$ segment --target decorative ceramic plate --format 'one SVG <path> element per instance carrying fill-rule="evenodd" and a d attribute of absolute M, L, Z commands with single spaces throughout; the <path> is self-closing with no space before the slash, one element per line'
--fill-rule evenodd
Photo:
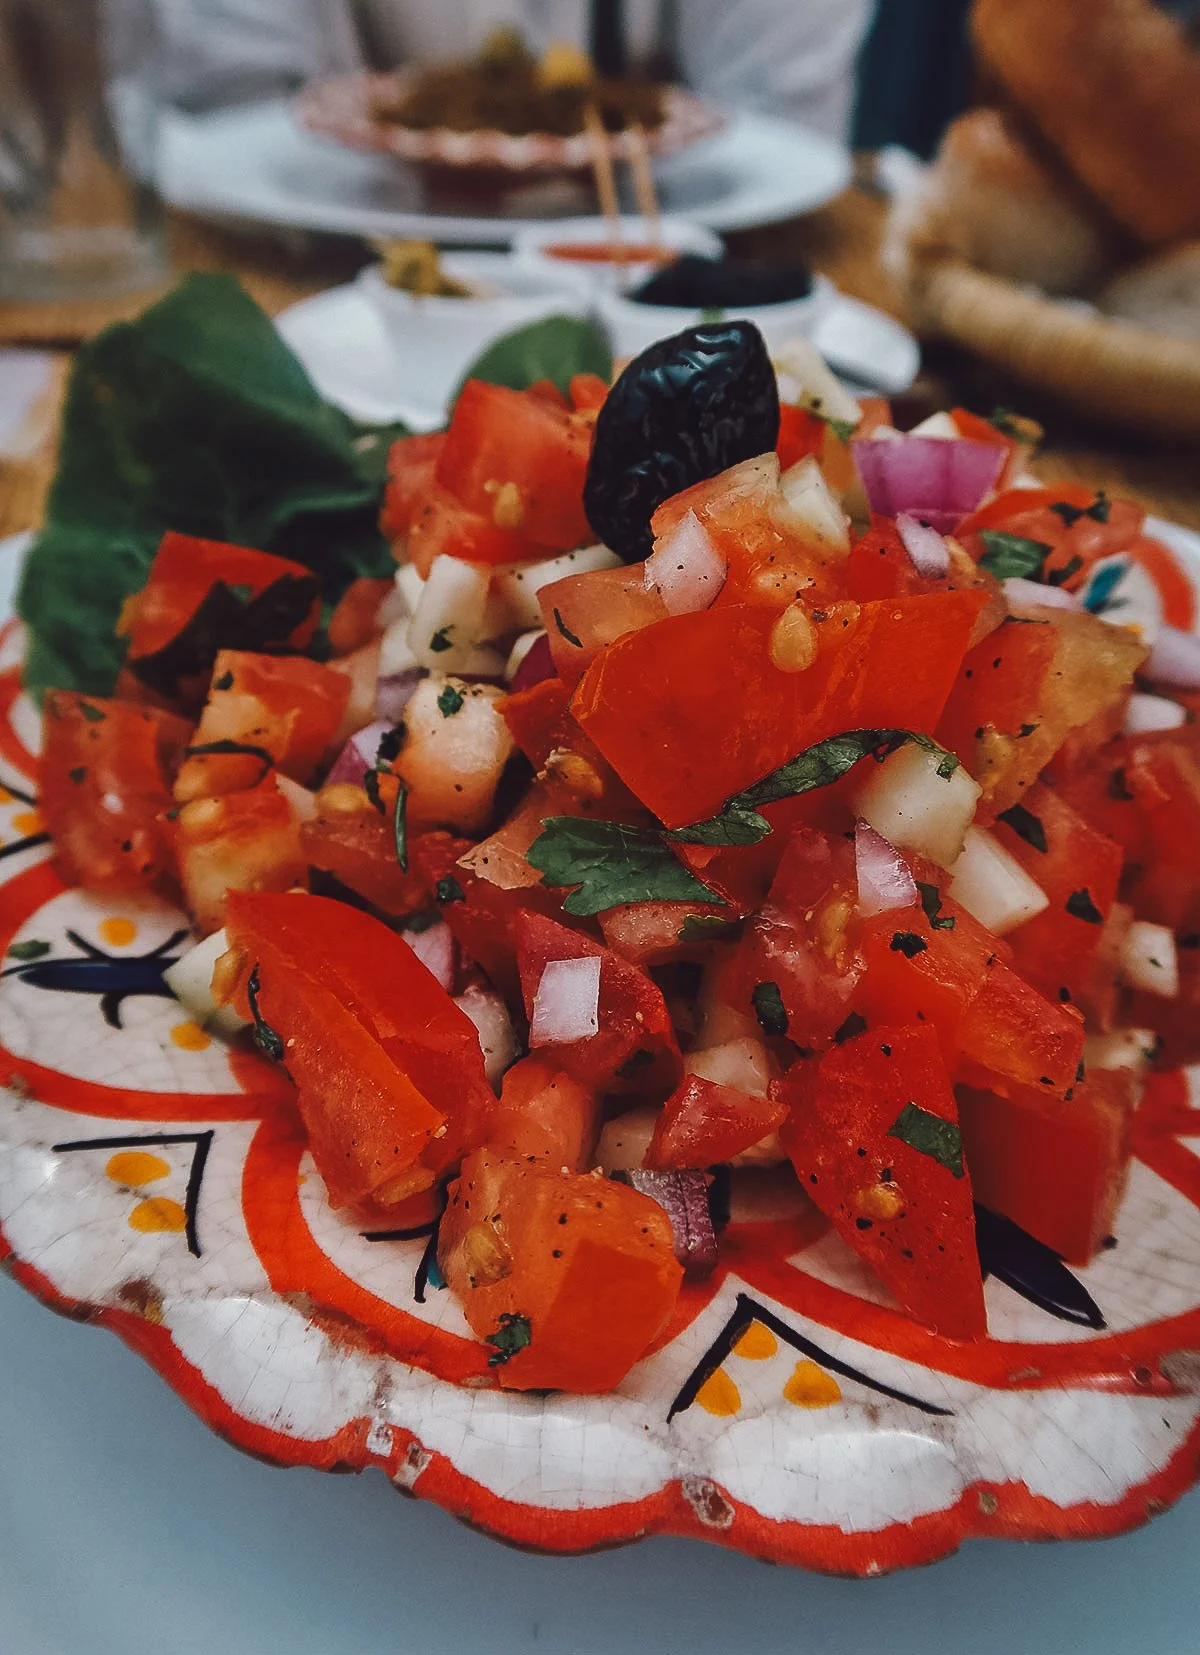
<path fill-rule="evenodd" d="M 1049 1253 L 1013 1277 L 1002 1256 L 985 1254 L 990 1338 L 965 1346 L 935 1336 L 900 1314 L 789 1179 L 765 1174 L 736 1193 L 716 1275 L 687 1289 L 663 1341 L 610 1396 L 503 1393 L 437 1274 L 432 1233 L 365 1228 L 330 1209 L 277 1071 L 250 1053 L 209 1039 L 165 992 L 161 973 L 186 940 L 185 917 L 162 906 L 114 905 L 65 887 L 54 871 L 32 790 L 38 718 L 19 688 L 20 629 L 10 621 L 0 638 L 0 1254 L 17 1278 L 56 1309 L 110 1326 L 149 1361 L 204 1420 L 241 1447 L 279 1463 L 343 1469 L 379 1466 L 396 1485 L 508 1540 L 551 1551 L 577 1551 L 665 1531 L 705 1538 L 775 1560 L 864 1575 L 939 1558 L 968 1536 L 1063 1538 L 1117 1533 L 1147 1519 L 1191 1485 L 1200 1452 L 1200 1074 L 1156 1077 L 1136 1118 L 1136 1159 L 1115 1235 L 1089 1267 L 1068 1273 Z M 1172 544 L 1197 560 L 1197 538 L 1174 530 Z"/>
<path fill-rule="evenodd" d="M 591 143 L 585 134 L 564 137 L 544 132 L 513 135 L 497 130 L 458 131 L 447 128 L 419 129 L 380 119 L 374 112 L 377 99 L 400 100 L 419 72 L 400 70 L 388 73 L 356 72 L 312 84 L 297 96 L 294 109 L 307 130 L 359 150 L 392 155 L 406 162 L 429 166 L 519 174 L 585 170 L 591 167 Z M 721 130 L 727 119 L 721 112 L 681 87 L 665 89 L 661 124 L 645 133 L 646 148 L 655 156 L 676 153 Z M 616 163 L 631 160 L 630 138 L 624 133 L 609 134 L 610 153 Z"/>

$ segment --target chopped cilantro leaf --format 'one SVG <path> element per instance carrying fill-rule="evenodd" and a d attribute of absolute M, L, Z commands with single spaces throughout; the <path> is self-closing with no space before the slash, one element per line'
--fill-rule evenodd
<path fill-rule="evenodd" d="M 85 720 L 92 723 L 103 721 L 106 717 L 106 713 L 101 709 L 86 701 L 80 700 L 79 709 Z"/>
<path fill-rule="evenodd" d="M 1055 587 L 1061 586 L 1083 567 L 1082 558 L 1075 554 L 1065 565 L 1049 571 L 1046 578 L 1049 585 Z"/>
<path fill-rule="evenodd" d="M 1091 924 L 1102 925 L 1104 916 L 1093 901 L 1089 890 L 1085 887 L 1070 894 L 1065 903 L 1066 912 L 1074 917 Z"/>
<path fill-rule="evenodd" d="M 999 813 L 997 819 L 1004 822 L 1024 841 L 1034 849 L 1043 854 L 1047 854 L 1048 846 L 1044 826 L 1041 820 L 1021 804 L 1016 804 Z"/>
<path fill-rule="evenodd" d="M 917 886 L 922 908 L 933 929 L 950 930 L 955 928 L 956 920 L 954 915 L 941 915 L 942 899 L 941 894 L 935 884 L 918 881 Z"/>
<path fill-rule="evenodd" d="M 857 423 L 853 421 L 836 419 L 825 416 L 821 416 L 826 424 L 844 444 L 848 444 L 852 439 L 857 428 Z"/>
<path fill-rule="evenodd" d="M 461 708 L 465 698 L 463 693 L 453 685 L 447 684 L 438 695 L 436 704 L 442 716 L 447 718 L 456 715 Z"/>
<path fill-rule="evenodd" d="M 454 630 L 454 623 L 449 623 L 437 629 L 430 638 L 429 645 L 430 650 L 435 653 L 440 653 L 450 650 L 453 646 L 449 634 Z"/>
<path fill-rule="evenodd" d="M 393 815 L 393 835 L 396 858 L 402 871 L 407 872 L 409 867 L 407 841 L 407 806 L 408 790 L 403 784 L 398 789 Z"/>
<path fill-rule="evenodd" d="M 567 627 L 563 620 L 559 610 L 556 606 L 553 610 L 553 616 L 556 628 L 560 634 L 569 643 L 576 647 L 582 648 L 582 640 Z"/>
<path fill-rule="evenodd" d="M 1029 538 L 992 530 L 981 530 L 980 537 L 986 549 L 979 561 L 981 566 L 998 579 L 1015 578 L 1036 578 L 1052 548 L 1045 543 Z"/>
<path fill-rule="evenodd" d="M 215 691 L 225 691 L 233 687 L 234 681 L 234 673 L 230 670 L 228 670 L 212 682 L 212 689 Z"/>
<path fill-rule="evenodd" d="M 562 904 L 565 912 L 578 916 L 589 916 L 626 903 L 646 901 L 683 901 L 723 907 L 722 899 L 692 875 L 674 855 L 660 833 L 609 821 L 554 816 L 543 821 L 543 830 L 526 854 L 528 862 L 543 874 L 545 884 L 573 888 Z"/>
<path fill-rule="evenodd" d="M 890 951 L 899 952 L 911 959 L 928 948 L 928 943 L 916 932 L 898 932 L 894 933 L 889 946 Z"/>
<path fill-rule="evenodd" d="M 381 814 L 385 814 L 385 809 L 381 795 L 379 779 L 381 772 L 375 767 L 364 772 L 363 785 L 369 800 L 375 810 Z"/>
<path fill-rule="evenodd" d="M 1035 732 L 1039 726 L 1037 723 L 1026 722 L 1021 725 L 1017 732 L 1018 738 L 1026 738 Z"/>
<path fill-rule="evenodd" d="M 907 1102 L 888 1132 L 888 1136 L 897 1138 L 919 1152 L 931 1158 L 957 1178 L 964 1177 L 961 1131 L 957 1125 L 922 1108 L 914 1102 Z"/>
<path fill-rule="evenodd" d="M 51 952 L 51 944 L 40 940 L 31 939 L 20 942 L 13 943 L 7 951 L 8 957 L 23 962 L 28 962 L 40 959 Z"/>
<path fill-rule="evenodd" d="M 435 900 L 442 905 L 465 900 L 465 894 L 459 882 L 452 876 L 446 876 L 437 880 L 435 887 Z"/>
<path fill-rule="evenodd" d="M 685 917 L 677 934 L 679 940 L 685 942 L 715 940 L 729 934 L 736 922 L 717 914 L 709 915 L 690 914 Z"/>
<path fill-rule="evenodd" d="M 772 981 L 758 983 L 752 992 L 751 999 L 756 1015 L 765 1034 L 776 1036 L 785 1036 L 788 1030 L 788 1017 L 778 984 Z"/>
<path fill-rule="evenodd" d="M 250 974 L 247 984 L 247 997 L 254 1025 L 254 1038 L 256 1043 L 265 1054 L 274 1061 L 282 1061 L 285 1054 L 284 1042 L 280 1036 L 263 1018 L 259 1009 L 258 998 L 260 988 L 259 967 L 257 963 Z"/>
<path fill-rule="evenodd" d="M 488 1366 L 493 1367 L 505 1364 L 522 1349 L 530 1346 L 532 1333 L 531 1324 L 528 1318 L 521 1314 L 500 1312 L 498 1329 L 487 1336 L 486 1342 L 495 1348 L 488 1360 Z"/>
<path fill-rule="evenodd" d="M 87 774 L 87 770 L 85 766 L 77 766 L 69 770 L 68 774 L 69 778 L 73 783 L 80 784 L 85 780 Z"/>

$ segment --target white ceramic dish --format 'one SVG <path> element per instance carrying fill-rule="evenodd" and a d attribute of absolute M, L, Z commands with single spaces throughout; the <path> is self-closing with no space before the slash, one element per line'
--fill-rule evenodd
<path fill-rule="evenodd" d="M 600 295 L 597 309 L 611 336 L 615 354 L 623 356 L 636 355 L 657 340 L 667 338 L 701 322 L 705 313 L 701 308 L 647 305 L 615 292 Z M 747 320 L 758 326 L 769 350 L 774 351 L 796 336 L 811 337 L 822 316 L 837 302 L 837 291 L 825 277 L 815 275 L 810 293 L 803 298 L 767 306 L 725 307 L 721 314 L 725 320 Z"/>
<path fill-rule="evenodd" d="M 402 363 L 406 381 L 421 385 L 430 401 L 443 405 L 453 394 L 470 363 L 498 336 L 555 314 L 587 315 L 590 303 L 586 285 L 564 279 L 558 272 L 518 267 L 514 261 L 503 261 L 502 269 L 494 256 L 459 252 L 442 259 L 444 273 L 479 290 L 476 296 L 463 298 L 415 296 L 386 284 L 379 265 L 368 266 L 357 278 L 357 287 L 383 323 L 396 361 Z"/>
<path fill-rule="evenodd" d="M 614 295 L 640 284 L 659 268 L 659 259 L 565 258 L 555 253 L 558 248 L 574 248 L 584 252 L 609 248 L 612 229 L 602 216 L 588 216 L 561 220 L 521 231 L 513 239 L 514 266 L 545 277 L 582 283 L 598 297 Z M 708 228 L 683 219 L 663 218 L 656 227 L 639 215 L 624 215 L 620 222 L 620 245 L 631 254 L 655 246 L 677 254 L 692 253 L 715 259 L 724 251 L 720 237 Z"/>
<path fill-rule="evenodd" d="M 431 207 L 420 173 L 391 157 L 366 155 L 321 140 L 299 128 L 285 100 L 271 100 L 198 117 L 169 112 L 163 122 L 162 188 L 171 204 L 202 214 L 361 236 L 420 236 L 446 243 L 508 243 L 518 229 L 588 208 L 578 193 L 549 185 L 495 207 L 488 202 L 455 210 Z M 751 228 L 813 210 L 836 196 L 851 180 L 851 157 L 837 144 L 792 122 L 759 114 L 737 113 L 720 135 L 654 164 L 663 211 L 723 231 Z"/>

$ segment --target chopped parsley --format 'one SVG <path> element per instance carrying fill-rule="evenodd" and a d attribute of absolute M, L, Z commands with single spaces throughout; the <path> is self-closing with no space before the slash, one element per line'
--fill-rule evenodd
<path fill-rule="evenodd" d="M 1085 887 L 1070 894 L 1065 903 L 1066 912 L 1074 917 L 1091 924 L 1102 925 L 1104 916 L 1093 901 L 1089 890 Z"/>
<path fill-rule="evenodd" d="M 442 653 L 450 650 L 453 646 L 449 635 L 453 629 L 454 623 L 448 623 L 435 631 L 429 641 L 429 649 L 435 653 Z"/>
<path fill-rule="evenodd" d="M 553 616 L 556 628 L 563 638 L 572 645 L 579 648 L 583 648 L 581 639 L 568 628 L 563 620 L 559 610 L 556 606 L 553 610 Z"/>
<path fill-rule="evenodd" d="M 1059 516 L 1066 527 L 1070 528 L 1083 517 L 1088 517 L 1099 523 L 1108 523 L 1111 503 L 1104 491 L 1099 491 L 1094 500 L 1088 507 L 1080 508 L 1063 501 L 1052 504 L 1049 509 Z"/>
<path fill-rule="evenodd" d="M 750 997 L 760 1025 L 766 1035 L 783 1036 L 787 1034 L 789 1022 L 778 983 L 767 980 L 756 985 Z"/>
<path fill-rule="evenodd" d="M 1065 565 L 1048 571 L 1046 578 L 1048 584 L 1053 587 L 1060 587 L 1083 567 L 1083 560 L 1079 555 L 1073 555 Z"/>
<path fill-rule="evenodd" d="M 442 716 L 448 718 L 458 713 L 463 706 L 465 698 L 463 692 L 448 683 L 438 695 L 436 704 Z"/>
<path fill-rule="evenodd" d="M 670 850 L 661 833 L 614 822 L 567 817 L 545 818 L 542 831 L 526 854 L 528 862 L 543 874 L 546 885 L 572 888 L 562 904 L 565 912 L 578 916 L 589 916 L 623 904 L 647 901 L 683 901 L 723 907 L 723 900 L 688 871 Z"/>
<path fill-rule="evenodd" d="M 76 784 L 81 784 L 85 779 L 87 774 L 87 770 L 85 766 L 72 767 L 68 772 L 69 779 Z"/>
<path fill-rule="evenodd" d="M 435 899 L 441 905 L 465 900 L 465 894 L 459 882 L 452 876 L 445 876 L 437 880 L 435 887 Z"/>
<path fill-rule="evenodd" d="M 685 917 L 677 934 L 678 940 L 684 942 L 701 942 L 709 940 L 717 940 L 729 934 L 736 922 L 717 914 L 707 915 L 690 914 Z"/>
<path fill-rule="evenodd" d="M 81 713 L 85 720 L 92 723 L 104 721 L 107 715 L 103 710 L 86 701 L 81 700 L 78 705 Z"/>
<path fill-rule="evenodd" d="M 31 939 L 20 942 L 13 943 L 7 951 L 8 957 L 23 962 L 31 962 L 43 957 L 51 952 L 51 944 L 40 940 Z"/>
<path fill-rule="evenodd" d="M 247 997 L 254 1025 L 254 1038 L 256 1043 L 265 1054 L 274 1061 L 281 1062 L 285 1054 L 284 1042 L 279 1034 L 263 1018 L 259 1009 L 258 998 L 260 988 L 259 967 L 257 963 L 250 974 L 247 984 Z"/>
<path fill-rule="evenodd" d="M 912 932 L 898 932 L 893 934 L 889 947 L 891 951 L 903 953 L 906 958 L 911 959 L 928 948 L 928 944 L 919 934 Z"/>
<path fill-rule="evenodd" d="M 1016 804 L 999 813 L 997 819 L 1003 822 L 1025 842 L 1040 853 L 1047 854 L 1048 845 L 1042 820 L 1020 804 Z"/>
<path fill-rule="evenodd" d="M 402 871 L 407 872 L 409 866 L 407 842 L 407 806 L 408 790 L 402 783 L 398 789 L 393 814 L 393 835 L 396 858 Z"/>
<path fill-rule="evenodd" d="M 253 757 L 260 762 L 262 768 L 256 780 L 255 785 L 264 780 L 274 766 L 275 761 L 271 752 L 263 747 L 230 739 L 223 739 L 188 747 L 185 751 L 185 758 L 232 755 Z"/>
<path fill-rule="evenodd" d="M 231 689 L 234 683 L 234 673 L 230 670 L 228 670 L 212 682 L 212 689 L 215 691 L 225 691 Z"/>
<path fill-rule="evenodd" d="M 922 1108 L 914 1102 L 907 1102 L 886 1135 L 896 1138 L 935 1161 L 960 1180 L 964 1175 L 961 1132 L 957 1125 Z"/>
<path fill-rule="evenodd" d="M 867 1028 L 867 1020 L 858 1011 L 851 1011 L 833 1035 L 835 1043 L 841 1044 L 865 1032 Z"/>
<path fill-rule="evenodd" d="M 980 538 L 986 549 L 979 561 L 981 566 L 998 579 L 1017 578 L 1036 578 L 1052 548 L 1045 543 L 1029 538 L 992 530 L 980 530 Z"/>
<path fill-rule="evenodd" d="M 499 1324 L 497 1330 L 487 1336 L 486 1342 L 495 1348 L 488 1359 L 489 1367 L 504 1365 L 521 1350 L 529 1346 L 531 1342 L 532 1330 L 529 1318 L 521 1314 L 502 1312 L 499 1317 Z"/>
<path fill-rule="evenodd" d="M 926 882 L 916 881 L 922 908 L 932 928 L 940 930 L 951 930 L 955 928 L 956 920 L 954 915 L 941 915 L 942 897 L 936 885 Z"/>

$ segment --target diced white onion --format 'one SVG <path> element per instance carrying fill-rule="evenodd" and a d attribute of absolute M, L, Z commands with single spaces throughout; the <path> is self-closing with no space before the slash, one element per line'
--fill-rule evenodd
<path fill-rule="evenodd" d="M 908 432 L 909 436 L 918 436 L 957 441 L 962 438 L 962 433 L 958 428 L 950 414 L 943 409 L 929 416 Z"/>
<path fill-rule="evenodd" d="M 657 588 L 669 614 L 694 613 L 708 608 L 719 594 L 727 576 L 727 564 L 713 545 L 711 538 L 693 511 L 689 510 L 669 536 L 655 542 L 654 549 L 643 565 L 646 589 Z"/>
<path fill-rule="evenodd" d="M 1141 920 L 1134 920 L 1126 934 L 1121 953 L 1121 975 L 1130 986 L 1167 998 L 1176 998 L 1179 991 L 1178 962 L 1174 935 L 1168 927 Z"/>
<path fill-rule="evenodd" d="M 397 677 L 405 673 L 422 670 L 409 642 L 410 618 L 406 617 L 390 624 L 382 635 L 380 652 L 379 675 L 383 679 Z"/>
<path fill-rule="evenodd" d="M 425 586 L 425 578 L 421 576 L 414 564 L 401 564 L 398 569 L 393 582 L 405 605 L 405 612 L 409 615 L 415 613 Z"/>
<path fill-rule="evenodd" d="M 785 342 L 776 352 L 774 360 L 777 374 L 782 373 L 788 381 L 789 400 L 826 418 L 857 425 L 862 418 L 861 407 L 829 367 L 811 342 L 799 335 Z"/>
<path fill-rule="evenodd" d="M 318 813 L 315 793 L 279 772 L 275 773 L 275 783 L 277 790 L 288 802 L 297 821 L 302 822 L 314 820 Z"/>
<path fill-rule="evenodd" d="M 897 531 L 918 574 L 927 578 L 940 578 L 949 574 L 950 558 L 945 539 L 940 533 L 911 514 L 902 513 L 895 519 Z"/>
<path fill-rule="evenodd" d="M 1145 693 L 1135 692 L 1130 696 L 1125 715 L 1124 730 L 1127 735 L 1136 735 L 1179 728 L 1187 722 L 1187 711 L 1181 704 L 1165 697 Z"/>
<path fill-rule="evenodd" d="M 392 590 L 386 596 L 377 613 L 376 619 L 379 627 L 385 630 L 397 622 L 406 620 L 411 613 L 411 607 L 399 583 L 399 570 L 393 582 Z"/>
<path fill-rule="evenodd" d="M 954 865 L 948 894 L 997 936 L 1004 935 L 1048 907 L 1049 899 L 1043 890 L 1009 851 L 988 831 L 972 826 L 966 832 L 963 852 Z"/>
<path fill-rule="evenodd" d="M 485 1073 L 490 1084 L 496 1089 L 503 1074 L 519 1056 L 519 1046 L 507 1008 L 502 998 L 493 991 L 474 985 L 455 998 L 455 1002 L 476 1027 L 484 1060 Z"/>
<path fill-rule="evenodd" d="M 731 1087 L 757 1098 L 766 1097 L 771 1074 L 770 1061 L 763 1041 L 751 1037 L 743 1037 L 692 1051 L 685 1056 L 684 1067 L 686 1072 L 716 1084 Z"/>
<path fill-rule="evenodd" d="M 447 992 L 453 987 L 456 954 L 454 936 L 444 921 L 439 921 L 424 930 L 414 931 L 405 930 L 400 933 L 402 939 Z"/>
<path fill-rule="evenodd" d="M 1088 1034 L 1085 1038 L 1083 1057 L 1086 1070 L 1106 1070 L 1141 1069 L 1153 1054 L 1158 1046 L 1158 1037 L 1153 1030 L 1131 1028 L 1118 1028 L 1105 1033 Z"/>
<path fill-rule="evenodd" d="M 532 647 L 545 633 L 544 629 L 537 628 L 523 633 L 514 641 L 504 668 L 503 675 L 506 683 L 511 683 Z"/>
<path fill-rule="evenodd" d="M 583 958 L 551 961 L 545 966 L 533 1001 L 529 1042 L 531 1047 L 571 1042 L 592 1037 L 599 1030 L 598 1007 L 602 961 L 597 955 Z"/>
<path fill-rule="evenodd" d="M 1163 625 L 1163 604 L 1159 589 L 1149 572 L 1141 563 L 1122 555 L 1115 555 L 1098 560 L 1092 567 L 1078 594 L 1086 608 L 1108 623 L 1135 629 L 1147 645 L 1153 644 Z"/>
<path fill-rule="evenodd" d="M 866 777 L 852 800 L 857 814 L 895 847 L 925 855 L 945 868 L 953 865 L 961 853 L 966 831 L 973 819 L 981 788 L 960 763 L 949 776 L 939 775 L 938 768 L 946 759 L 944 754 L 909 741 L 881 763 L 867 762 L 861 767 Z"/>
<path fill-rule="evenodd" d="M 915 905 L 918 899 L 916 884 L 910 869 L 901 854 L 865 821 L 856 823 L 855 846 L 859 912 L 864 917 Z"/>
<path fill-rule="evenodd" d="M 216 961 L 230 948 L 226 932 L 221 928 L 191 948 L 163 973 L 163 979 L 174 996 L 195 1021 L 230 1037 L 249 1024 L 229 1005 L 218 1007 L 212 992 L 212 976 Z"/>
<path fill-rule="evenodd" d="M 1143 669 L 1146 677 L 1153 681 L 1170 687 L 1187 690 L 1200 689 L 1200 636 L 1163 624 Z"/>
<path fill-rule="evenodd" d="M 607 1122 L 601 1132 L 595 1155 L 596 1165 L 606 1173 L 635 1170 L 643 1166 L 646 1152 L 654 1132 L 659 1113 L 657 1106 L 643 1104 Z"/>
<path fill-rule="evenodd" d="M 499 651 L 486 643 L 473 649 L 458 670 L 461 675 L 468 678 L 483 678 L 500 680 L 503 676 L 505 664 L 505 656 Z"/>
<path fill-rule="evenodd" d="M 1031 609 L 1060 609 L 1076 611 L 1082 609 L 1082 601 L 1076 593 L 1067 591 L 1062 588 L 1042 584 L 1019 577 L 1008 577 L 1002 583 L 1006 600 L 1011 613 L 1021 614 Z"/>
<path fill-rule="evenodd" d="M 488 598 L 489 572 L 485 567 L 440 554 L 434 561 L 409 625 L 408 641 L 417 664 L 441 672 L 462 672 L 483 636 L 483 621 Z"/>
<path fill-rule="evenodd" d="M 597 544 L 537 562 L 518 563 L 499 567 L 493 575 L 493 590 L 506 607 L 512 628 L 534 628 L 541 626 L 542 616 L 537 594 L 543 587 L 568 576 L 619 567 L 622 560 L 605 546 Z"/>
<path fill-rule="evenodd" d="M 840 554 L 849 553 L 849 520 L 832 492 L 814 455 L 808 455 L 787 470 L 780 479 L 782 494 L 800 530 L 805 531 L 825 549 Z"/>

